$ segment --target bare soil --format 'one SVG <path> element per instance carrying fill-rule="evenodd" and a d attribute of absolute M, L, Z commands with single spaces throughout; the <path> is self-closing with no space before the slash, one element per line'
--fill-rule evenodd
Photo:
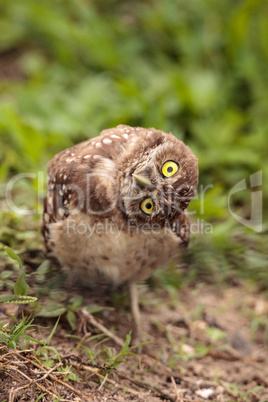
<path fill-rule="evenodd" d="M 0 401 L 36 401 L 38 397 L 43 401 L 61 400 L 65 401 L 164 401 L 196 401 L 211 400 L 220 402 L 229 401 L 268 401 L 268 358 L 264 324 L 268 309 L 268 300 L 241 285 L 223 290 L 200 284 L 197 288 L 184 288 L 171 296 L 166 290 L 152 290 L 144 286 L 140 287 L 140 296 L 142 315 L 142 339 L 150 342 L 142 347 L 139 356 L 125 356 L 125 361 L 110 370 L 105 367 L 104 349 L 109 346 L 119 352 L 121 348 L 111 339 L 95 348 L 101 351 L 96 358 L 98 364 L 92 365 L 87 355 L 77 347 L 77 339 L 66 337 L 71 334 L 79 337 L 81 343 L 93 350 L 99 339 L 87 341 L 89 337 L 101 333 L 100 329 L 91 323 L 81 309 L 76 312 L 78 326 L 76 331 L 72 331 L 63 316 L 49 345 L 56 348 L 61 357 L 61 364 L 77 373 L 79 381 L 66 380 L 65 375 L 57 371 L 58 367 L 56 363 L 50 368 L 45 367 L 42 357 L 36 359 L 33 350 L 24 351 L 8 349 L 0 342 Z M 128 309 L 119 303 L 118 309 L 104 311 L 94 315 L 95 321 L 123 341 L 131 327 Z M 78 289 L 84 298 L 83 305 L 98 304 L 104 307 L 113 303 L 109 295 Z M 49 334 L 56 319 L 36 318 L 35 324 L 46 326 L 42 331 L 43 337 Z M 8 319 L 7 312 L 20 316 L 21 307 L 12 305 L 3 305 L 0 320 Z M 74 288 L 70 293 L 70 297 L 76 294 Z M 41 338 L 37 331 L 32 336 Z M 31 345 L 35 350 L 37 345 Z"/>

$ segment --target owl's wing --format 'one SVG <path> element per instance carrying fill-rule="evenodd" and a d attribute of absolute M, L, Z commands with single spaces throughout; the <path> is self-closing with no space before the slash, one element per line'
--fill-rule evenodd
<path fill-rule="evenodd" d="M 188 215 L 184 212 L 179 216 L 178 221 L 177 230 L 176 232 L 177 234 L 180 238 L 182 242 L 180 245 L 180 247 L 185 248 L 187 249 L 190 238 L 190 221 Z"/>
<path fill-rule="evenodd" d="M 132 128 L 128 126 L 121 125 L 115 128 L 104 130 L 100 136 L 76 145 L 55 155 L 49 162 L 47 172 L 47 194 L 44 205 L 42 233 L 46 244 L 49 232 L 49 224 L 57 222 L 67 218 L 72 213 L 78 209 L 84 212 L 91 210 L 98 211 L 105 211 L 109 210 L 114 191 L 114 181 L 117 175 L 117 165 L 115 161 L 118 157 L 125 149 L 128 142 L 135 132 Z"/>

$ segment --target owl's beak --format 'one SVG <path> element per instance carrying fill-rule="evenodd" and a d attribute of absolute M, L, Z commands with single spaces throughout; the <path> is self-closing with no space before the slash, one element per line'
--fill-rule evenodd
<path fill-rule="evenodd" d="M 151 187 L 152 187 L 152 183 L 151 182 L 148 178 L 148 177 L 142 175 L 132 174 L 132 175 L 138 183 L 142 185 L 142 186 Z"/>

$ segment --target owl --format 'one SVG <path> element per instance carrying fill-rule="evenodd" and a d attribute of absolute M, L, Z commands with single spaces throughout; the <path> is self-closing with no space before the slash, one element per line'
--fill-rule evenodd
<path fill-rule="evenodd" d="M 189 147 L 172 135 L 152 128 L 149 129 L 120 125 L 115 128 L 103 130 L 99 136 L 76 145 L 55 155 L 48 164 L 48 178 L 47 195 L 44 205 L 42 232 L 46 253 L 49 258 L 56 258 L 60 264 L 72 277 L 77 278 L 84 284 L 89 285 L 103 282 L 114 285 L 128 284 L 133 324 L 133 339 L 137 339 L 140 326 L 140 318 L 136 283 L 149 277 L 156 268 L 164 265 L 178 254 L 180 249 L 188 244 L 190 231 L 186 210 L 190 201 L 195 194 L 198 182 L 198 161 Z"/>

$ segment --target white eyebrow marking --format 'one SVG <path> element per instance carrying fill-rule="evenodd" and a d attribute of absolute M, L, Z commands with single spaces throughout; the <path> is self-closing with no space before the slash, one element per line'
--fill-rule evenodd
<path fill-rule="evenodd" d="M 91 155 L 89 154 L 87 155 L 86 155 L 82 158 L 87 159 L 91 157 Z"/>
<path fill-rule="evenodd" d="M 107 138 L 106 138 L 104 139 L 103 140 L 104 145 L 105 144 L 109 144 L 112 143 L 112 140 L 111 140 Z"/>
<path fill-rule="evenodd" d="M 98 143 L 97 142 L 95 146 L 97 147 L 95 148 L 100 148 L 101 147 L 101 143 L 99 142 Z"/>
<path fill-rule="evenodd" d="M 94 154 L 93 159 L 97 159 L 101 158 L 101 155 L 95 155 Z"/>
<path fill-rule="evenodd" d="M 120 139 L 120 137 L 114 134 L 110 136 L 113 138 Z"/>

